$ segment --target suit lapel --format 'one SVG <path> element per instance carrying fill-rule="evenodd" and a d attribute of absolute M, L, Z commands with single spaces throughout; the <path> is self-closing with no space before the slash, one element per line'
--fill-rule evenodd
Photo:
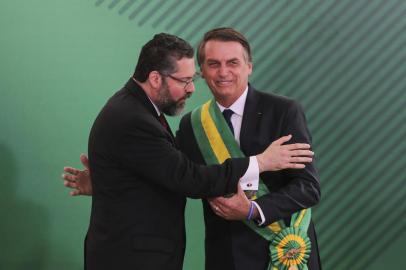
<path fill-rule="evenodd" d="M 242 122 L 240 134 L 240 145 L 241 149 L 246 155 L 250 155 L 251 145 L 253 141 L 259 130 L 259 126 L 263 116 L 261 103 L 257 93 L 253 87 L 249 86 L 247 97 L 244 109 L 243 117 Z"/>

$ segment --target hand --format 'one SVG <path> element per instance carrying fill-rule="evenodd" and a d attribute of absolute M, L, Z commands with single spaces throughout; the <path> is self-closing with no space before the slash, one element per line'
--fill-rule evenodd
<path fill-rule="evenodd" d="M 243 220 L 247 218 L 250 206 L 250 200 L 246 196 L 244 192 L 238 184 L 238 189 L 236 194 L 229 198 L 220 197 L 208 199 L 208 203 L 209 202 L 214 212 L 219 216 L 227 220 Z M 258 213 L 256 207 L 254 207 L 254 213 L 253 218 L 257 217 Z"/>
<path fill-rule="evenodd" d="M 69 188 L 74 189 L 70 193 L 71 196 L 84 195 L 92 195 L 92 183 L 89 168 L 89 162 L 87 157 L 85 154 L 81 154 L 80 157 L 81 162 L 86 169 L 81 170 L 71 167 L 63 167 L 66 174 L 62 174 L 62 178 L 64 179 L 64 185 Z"/>
<path fill-rule="evenodd" d="M 272 143 L 264 152 L 256 156 L 258 161 L 259 169 L 260 172 L 269 171 L 276 171 L 284 169 L 301 169 L 305 168 L 305 163 L 310 163 L 314 154 L 310 149 L 310 145 L 305 143 L 283 144 L 291 139 L 293 135 L 289 135 L 280 138 Z"/>

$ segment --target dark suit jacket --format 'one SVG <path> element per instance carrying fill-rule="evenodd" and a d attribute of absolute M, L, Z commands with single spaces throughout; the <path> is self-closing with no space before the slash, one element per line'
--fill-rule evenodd
<path fill-rule="evenodd" d="M 92 178 L 93 190 L 91 218 L 85 245 L 85 269 L 133 269 L 169 269 L 178 270 L 182 269 L 185 245 L 185 231 L 184 218 L 185 196 L 197 198 L 222 195 L 235 192 L 239 178 L 245 173 L 249 162 L 248 158 L 228 160 L 224 166 L 203 166 L 194 164 L 176 148 L 173 136 L 160 123 L 155 109 L 140 86 L 130 79 L 124 88 L 111 97 L 99 114 L 93 125 L 89 139 L 89 156 Z"/>
<path fill-rule="evenodd" d="M 284 97 L 257 91 L 250 85 L 244 110 L 240 138 L 240 147 L 247 157 L 263 152 L 270 143 L 284 135 L 292 134 L 293 136 L 290 142 L 302 142 L 311 143 L 311 139 L 304 114 L 300 106 L 294 101 Z M 205 199 L 203 203 L 206 229 L 205 250 L 206 254 L 206 270 L 235 270 L 239 269 L 266 270 L 269 262 L 269 246 L 265 240 L 241 222 L 224 220 L 215 215 Z M 262 210 L 266 218 L 265 226 L 281 219 L 285 219 L 285 224 L 289 225 L 291 215 L 301 209 L 311 207 L 317 203 L 320 197 L 319 177 L 314 163 L 308 164 L 304 170 L 287 170 L 276 172 L 269 172 L 261 174 L 261 178 L 270 190 L 271 193 L 256 200 Z M 177 136 L 178 143 L 182 151 L 194 161 L 204 164 L 204 161 L 194 137 L 190 120 L 190 113 L 182 118 Z M 310 269 L 319 269 L 319 257 L 315 232 L 313 223 L 311 223 L 308 232 L 312 245 L 312 251 L 308 265 Z"/>

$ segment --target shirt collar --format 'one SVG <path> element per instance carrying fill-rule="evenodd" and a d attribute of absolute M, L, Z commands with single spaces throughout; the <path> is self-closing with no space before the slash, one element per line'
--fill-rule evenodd
<path fill-rule="evenodd" d="M 162 113 L 152 100 L 147 96 L 150 101 L 155 109 L 157 113 L 157 114 L 159 117 Z"/>
<path fill-rule="evenodd" d="M 152 104 L 158 116 L 160 116 L 162 113 L 157 106 L 150 98 L 148 95 L 146 95 L 149 100 Z M 136 78 L 132 77 L 131 78 L 134 82 L 138 84 L 138 82 L 134 79 Z"/>
<path fill-rule="evenodd" d="M 245 105 L 248 91 L 248 85 L 241 95 L 231 106 L 227 108 L 221 105 L 217 102 L 216 102 L 221 112 L 222 112 L 226 109 L 230 109 L 236 114 L 242 117 L 244 110 Z"/>

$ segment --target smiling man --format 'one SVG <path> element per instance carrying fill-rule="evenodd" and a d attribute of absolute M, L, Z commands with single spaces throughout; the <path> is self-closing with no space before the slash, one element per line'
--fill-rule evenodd
<path fill-rule="evenodd" d="M 203 164 L 217 164 L 222 162 L 218 158 L 225 150 L 232 157 L 249 156 L 263 151 L 269 143 L 280 137 L 289 134 L 293 135 L 290 142 L 305 142 L 311 145 L 311 137 L 307 127 L 305 116 L 299 104 L 288 98 L 256 90 L 248 81 L 253 69 L 251 49 L 247 40 L 242 34 L 231 28 L 218 28 L 207 32 L 198 46 L 197 58 L 202 75 L 215 98 L 182 118 L 177 136 L 180 148 L 193 161 Z M 221 198 L 203 200 L 206 236 L 205 240 L 206 270 L 232 270 L 301 269 L 317 270 L 321 268 L 315 230 L 311 217 L 311 207 L 318 203 L 320 196 L 319 176 L 313 161 L 301 170 L 283 170 L 276 172 L 262 173 L 258 192 L 253 191 L 249 185 L 242 187 L 260 216 L 252 221 L 246 213 L 245 196 L 235 196 L 229 199 Z M 209 141 L 214 137 L 218 138 L 216 142 Z M 222 149 L 222 143 L 227 146 Z"/>

